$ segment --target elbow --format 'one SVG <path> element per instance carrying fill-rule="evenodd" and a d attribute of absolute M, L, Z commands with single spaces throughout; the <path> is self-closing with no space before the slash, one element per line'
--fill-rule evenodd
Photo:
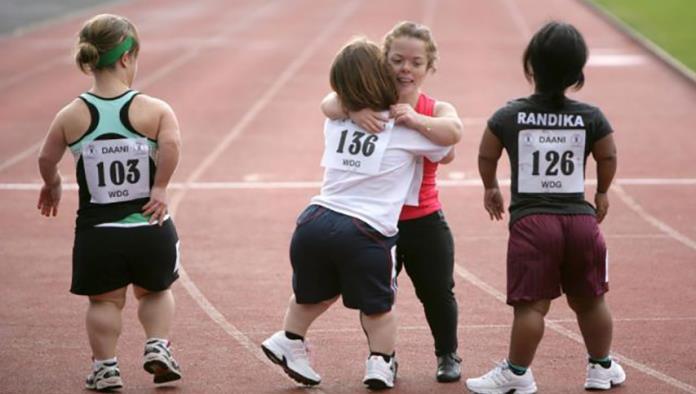
<path fill-rule="evenodd" d="M 461 122 L 457 120 L 453 122 L 452 127 L 452 131 L 450 137 L 450 141 L 452 142 L 448 145 L 453 145 L 458 143 L 461 140 L 463 132 L 463 126 Z"/>

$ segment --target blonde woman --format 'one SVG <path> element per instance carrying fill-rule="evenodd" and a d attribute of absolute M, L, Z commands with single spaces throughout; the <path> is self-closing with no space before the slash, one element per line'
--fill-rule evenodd
<path fill-rule="evenodd" d="M 127 287 L 132 284 L 134 294 L 138 301 L 138 316 L 146 335 L 143 368 L 154 376 L 155 384 L 181 378 L 180 368 L 172 356 L 168 340 L 175 309 L 174 299 L 169 286 L 178 278 L 179 243 L 175 227 L 167 212 L 167 187 L 178 162 L 180 146 L 179 126 L 175 114 L 167 103 L 131 89 L 137 68 L 139 38 L 135 26 L 123 16 L 103 14 L 88 20 L 80 31 L 76 51 L 76 62 L 79 69 L 92 77 L 92 87 L 60 110 L 51 124 L 39 155 L 39 167 L 44 183 L 39 195 L 38 208 L 43 216 L 57 216 L 61 195 L 61 179 L 57 165 L 68 148 L 75 158 L 79 197 L 73 253 L 71 293 L 88 297 L 86 327 L 92 354 L 93 365 L 86 381 L 86 388 L 96 390 L 112 390 L 123 386 L 116 354 L 117 342 L 121 332 L 121 313 L 125 303 Z"/>

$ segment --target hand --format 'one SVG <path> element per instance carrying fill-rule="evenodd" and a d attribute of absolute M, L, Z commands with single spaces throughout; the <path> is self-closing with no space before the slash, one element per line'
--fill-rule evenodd
<path fill-rule="evenodd" d="M 426 127 L 424 117 L 416 112 L 411 105 L 407 104 L 396 104 L 391 106 L 390 112 L 392 117 L 395 119 L 395 124 L 401 125 L 409 128 L 418 130 Z"/>
<path fill-rule="evenodd" d="M 41 215 L 48 217 L 57 215 L 58 208 L 62 193 L 62 184 L 61 179 L 59 176 L 56 182 L 50 185 L 44 184 L 41 189 L 37 205 L 37 209 L 41 210 Z"/>
<path fill-rule="evenodd" d="M 504 203 L 501 191 L 498 187 L 493 187 L 495 188 L 485 189 L 484 196 L 484 207 L 489 214 L 491 220 L 502 220 L 504 212 Z"/>
<path fill-rule="evenodd" d="M 160 187 L 152 187 L 150 195 L 150 199 L 147 204 L 144 205 L 142 209 L 144 216 L 150 216 L 149 221 L 150 224 L 157 222 L 161 226 L 167 213 L 167 195 L 166 188 Z"/>
<path fill-rule="evenodd" d="M 349 112 L 349 118 L 360 127 L 370 133 L 378 133 L 383 131 L 389 119 L 381 113 L 368 108 L 361 109 L 363 110 L 353 112 Z"/>
<path fill-rule="evenodd" d="M 597 222 L 600 223 L 603 221 L 607 214 L 609 206 L 609 202 L 607 193 L 601 193 L 597 192 L 595 195 L 595 199 L 596 213 Z"/>

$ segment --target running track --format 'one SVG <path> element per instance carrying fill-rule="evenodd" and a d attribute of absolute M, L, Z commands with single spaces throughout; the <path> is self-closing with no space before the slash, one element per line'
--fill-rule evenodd
<path fill-rule="evenodd" d="M 587 86 L 574 96 L 601 106 L 615 127 L 620 154 L 619 185 L 612 191 L 610 215 L 602 226 L 611 252 L 611 291 L 608 297 L 615 319 L 614 349 L 626 367 L 630 380 L 616 393 L 696 393 L 696 223 L 696 163 L 693 159 L 696 89 L 575 0 L 413 1 L 225 1 L 143 0 L 118 3 L 93 10 L 125 14 L 139 26 L 144 44 L 135 88 L 166 99 L 179 114 L 185 149 L 171 194 L 171 205 L 182 240 L 184 275 L 173 288 L 179 305 L 172 340 L 185 377 L 177 384 L 156 390 L 140 367 L 143 336 L 138 325 L 132 296 L 125 311 L 119 355 L 126 393 L 155 392 L 210 393 L 278 393 L 303 392 L 263 358 L 257 344 L 280 327 L 291 284 L 287 251 L 295 217 L 318 188 L 322 172 L 318 164 L 322 147 L 319 102 L 328 89 L 328 69 L 334 53 L 354 34 L 364 34 L 377 41 L 398 20 L 409 19 L 431 24 L 441 52 L 439 69 L 424 88 L 434 96 L 455 104 L 467 130 L 457 149 L 458 160 L 440 170 L 444 207 L 457 242 L 456 291 L 460 306 L 460 352 L 466 377 L 483 373 L 506 354 L 512 312 L 503 303 L 506 224 L 490 222 L 482 207 L 476 169 L 476 149 L 487 116 L 508 98 L 528 94 L 519 59 L 530 33 L 551 17 L 575 23 L 585 35 L 594 56 L 587 68 Z M 89 86 L 89 78 L 79 75 L 68 54 L 83 17 L 74 17 L 14 36 L 0 37 L 3 60 L 0 64 L 0 219 L 0 298 L 0 393 L 74 393 L 81 389 L 90 360 L 83 320 L 86 300 L 69 294 L 71 241 L 77 194 L 68 187 L 57 219 L 46 220 L 34 209 L 39 185 L 35 159 L 39 144 L 56 110 Z M 338 306 L 320 319 L 309 333 L 315 365 L 324 378 L 318 393 L 361 393 L 366 344 L 355 313 Z M 435 384 L 431 338 L 408 277 L 400 276 L 398 357 L 401 365 L 396 393 L 463 392 L 463 383 Z M 584 376 L 585 355 L 571 311 L 561 299 L 553 304 L 544 338 L 533 367 L 541 393 L 580 393 Z M 66 157 L 61 166 L 66 184 L 74 183 L 72 158 Z M 508 175 L 506 161 L 500 177 Z"/>

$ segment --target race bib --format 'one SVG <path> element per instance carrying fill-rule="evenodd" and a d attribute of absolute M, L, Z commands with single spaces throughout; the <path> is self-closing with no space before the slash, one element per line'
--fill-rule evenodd
<path fill-rule="evenodd" d="M 150 177 L 149 154 L 149 146 L 145 138 L 131 139 L 122 139 L 97 140 L 84 144 L 82 148 L 82 157 L 87 186 L 91 195 L 91 203 L 106 204 L 127 201 L 149 197 L 150 192 L 149 181 Z"/>
<path fill-rule="evenodd" d="M 321 163 L 323 167 L 371 175 L 378 174 L 383 157 L 390 139 L 393 127 L 393 121 L 390 121 L 381 133 L 371 134 L 363 130 L 349 120 L 343 121 L 326 121 L 325 126 L 325 148 Z"/>
<path fill-rule="evenodd" d="M 584 154 L 586 135 L 585 129 L 558 130 L 536 129 L 521 130 L 518 136 L 518 193 L 582 193 L 584 189 Z"/>

